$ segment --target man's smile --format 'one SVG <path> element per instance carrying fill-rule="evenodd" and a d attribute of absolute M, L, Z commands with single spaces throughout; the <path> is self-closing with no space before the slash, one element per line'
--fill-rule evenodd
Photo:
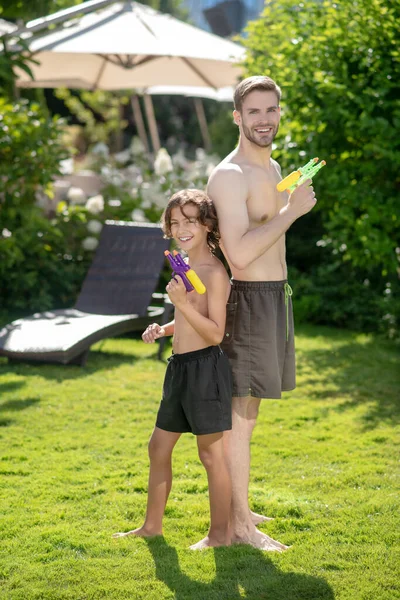
<path fill-rule="evenodd" d="M 272 127 L 264 127 L 262 128 L 255 128 L 255 131 L 258 133 L 269 133 L 273 131 Z"/>

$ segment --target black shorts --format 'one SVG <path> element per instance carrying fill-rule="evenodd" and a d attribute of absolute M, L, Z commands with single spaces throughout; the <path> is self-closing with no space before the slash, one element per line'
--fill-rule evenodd
<path fill-rule="evenodd" d="M 231 406 L 232 396 L 232 378 L 230 365 L 227 357 L 218 346 L 212 346 L 207 348 L 183 354 L 174 354 L 169 358 L 164 382 L 162 399 L 157 417 L 156 426 L 161 429 L 176 433 L 191 432 L 196 435 L 201 435 L 221 432 L 232 428 Z"/>
<path fill-rule="evenodd" d="M 269 282 L 233 280 L 227 311 L 225 335 L 221 347 L 229 358 L 233 374 L 233 397 L 280 398 L 283 391 L 291 391 L 296 387 L 295 372 L 294 330 L 291 291 L 287 281 Z"/>

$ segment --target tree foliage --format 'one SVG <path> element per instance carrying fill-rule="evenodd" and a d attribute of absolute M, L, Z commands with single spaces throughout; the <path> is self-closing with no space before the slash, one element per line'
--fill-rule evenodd
<path fill-rule="evenodd" d="M 286 172 L 305 163 L 312 155 L 327 159 L 327 166 L 317 177 L 315 185 L 319 199 L 317 213 L 299 222 L 289 239 L 294 255 L 306 227 L 312 225 L 314 230 L 311 234 L 319 245 L 310 256 L 327 266 L 323 273 L 353 279 L 359 285 L 365 280 L 374 284 L 376 290 L 388 297 L 398 285 L 400 222 L 398 207 L 400 184 L 400 49 L 400 0 L 343 0 L 339 2 L 307 0 L 282 0 L 267 5 L 260 19 L 249 25 L 247 38 L 242 41 L 249 51 L 245 66 L 248 75 L 267 74 L 277 81 L 282 88 L 282 126 L 276 154 Z M 309 264 L 297 264 L 298 270 L 311 272 L 315 265 Z M 365 309 L 359 302 L 356 311 Z"/>
<path fill-rule="evenodd" d="M 0 17 L 13 20 L 20 19 L 25 23 L 31 20 L 38 18 L 81 4 L 83 0 L 33 0 L 4 0 L 0 0 Z M 141 0 L 141 4 L 146 4 L 159 11 L 169 13 L 182 18 L 186 18 L 187 12 L 182 6 L 182 0 Z"/>

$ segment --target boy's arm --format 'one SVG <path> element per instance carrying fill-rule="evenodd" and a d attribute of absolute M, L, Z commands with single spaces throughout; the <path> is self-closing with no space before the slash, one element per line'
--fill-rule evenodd
<path fill-rule="evenodd" d="M 214 202 L 218 216 L 221 238 L 228 260 L 237 270 L 242 270 L 266 252 L 287 230 L 296 219 L 310 211 L 315 204 L 315 195 L 309 181 L 301 185 L 292 193 L 286 206 L 282 208 L 276 216 L 266 223 L 250 230 L 247 207 L 248 189 L 246 180 L 240 168 L 236 165 L 228 164 L 216 170 L 210 178 L 207 190 L 209 196 Z"/>
<path fill-rule="evenodd" d="M 154 323 L 148 326 L 142 335 L 142 338 L 145 343 L 151 343 L 155 342 L 155 340 L 165 336 L 174 335 L 174 320 L 162 326 L 157 323 Z"/>
<path fill-rule="evenodd" d="M 168 323 L 164 325 L 162 325 L 162 327 L 164 330 L 164 336 L 170 336 L 174 334 L 174 330 L 175 320 L 173 320 Z"/>
<path fill-rule="evenodd" d="M 180 277 L 177 281 L 173 279 L 167 286 L 167 290 L 171 300 L 184 317 L 197 333 L 211 345 L 218 345 L 222 340 L 224 336 L 226 313 L 226 306 L 228 294 L 227 280 L 227 276 L 225 272 L 221 270 L 214 270 L 210 274 L 206 282 L 208 306 L 208 318 L 198 312 L 194 306 L 188 301 L 186 289 Z"/>

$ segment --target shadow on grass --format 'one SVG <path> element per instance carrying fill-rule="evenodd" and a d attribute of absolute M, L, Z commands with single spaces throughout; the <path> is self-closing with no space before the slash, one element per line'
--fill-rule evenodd
<path fill-rule="evenodd" d="M 28 398 L 20 400 L 11 400 L 4 403 L 0 404 L 0 412 L 11 412 L 20 411 L 35 405 L 40 402 L 40 398 Z"/>
<path fill-rule="evenodd" d="M 0 382 L 0 399 L 3 393 L 5 393 L 14 391 L 19 388 L 24 386 L 26 382 L 22 381 L 10 381 L 8 382 Z M 0 372 L 4 370 L 0 369 Z"/>
<path fill-rule="evenodd" d="M 304 375 L 302 383 L 311 387 L 308 395 L 311 399 L 322 400 L 331 400 L 345 396 L 345 401 L 336 406 L 333 410 L 342 411 L 349 410 L 362 403 L 369 405 L 363 417 L 365 429 L 372 429 L 384 422 L 395 426 L 400 420 L 400 360 L 395 346 L 387 342 L 371 337 L 361 343 L 348 338 L 351 334 L 347 332 L 339 332 L 332 336 L 334 342 L 331 350 L 308 349 L 299 354 L 316 375 Z M 301 359 L 298 371 L 301 376 Z M 330 336 L 331 332 L 328 328 L 326 335 Z M 319 329 L 317 335 L 322 335 Z M 311 332 L 306 334 L 312 336 Z"/>
<path fill-rule="evenodd" d="M 19 411 L 24 410 L 33 406 L 40 402 L 40 398 L 34 397 L 36 398 L 28 398 L 20 400 L 10 400 L 0 404 L 0 413 L 15 412 Z M 13 424 L 13 420 L 9 418 L 0 418 L 0 427 L 7 427 Z"/>
<path fill-rule="evenodd" d="M 104 351 L 98 349 L 90 351 L 86 366 L 67 365 L 41 362 L 27 361 L 15 361 L 11 362 L 7 365 L 0 366 L 0 373 L 16 373 L 23 376 L 37 376 L 52 380 L 60 381 L 84 378 L 105 369 L 107 370 L 119 367 L 124 364 L 134 365 L 138 361 L 156 358 L 156 352 L 149 356 L 137 355 L 129 353 L 123 353 Z"/>
<path fill-rule="evenodd" d="M 227 548 L 213 548 L 216 568 L 216 578 L 210 583 L 205 583 L 193 580 L 181 571 L 176 549 L 168 545 L 163 537 L 157 538 L 145 538 L 155 563 L 157 579 L 163 582 L 174 594 L 175 600 L 240 600 L 244 597 L 249 600 L 322 600 L 334 600 L 334 595 L 332 589 L 324 579 L 302 574 L 280 571 L 268 557 L 266 553 L 249 546 L 234 546 Z"/>

